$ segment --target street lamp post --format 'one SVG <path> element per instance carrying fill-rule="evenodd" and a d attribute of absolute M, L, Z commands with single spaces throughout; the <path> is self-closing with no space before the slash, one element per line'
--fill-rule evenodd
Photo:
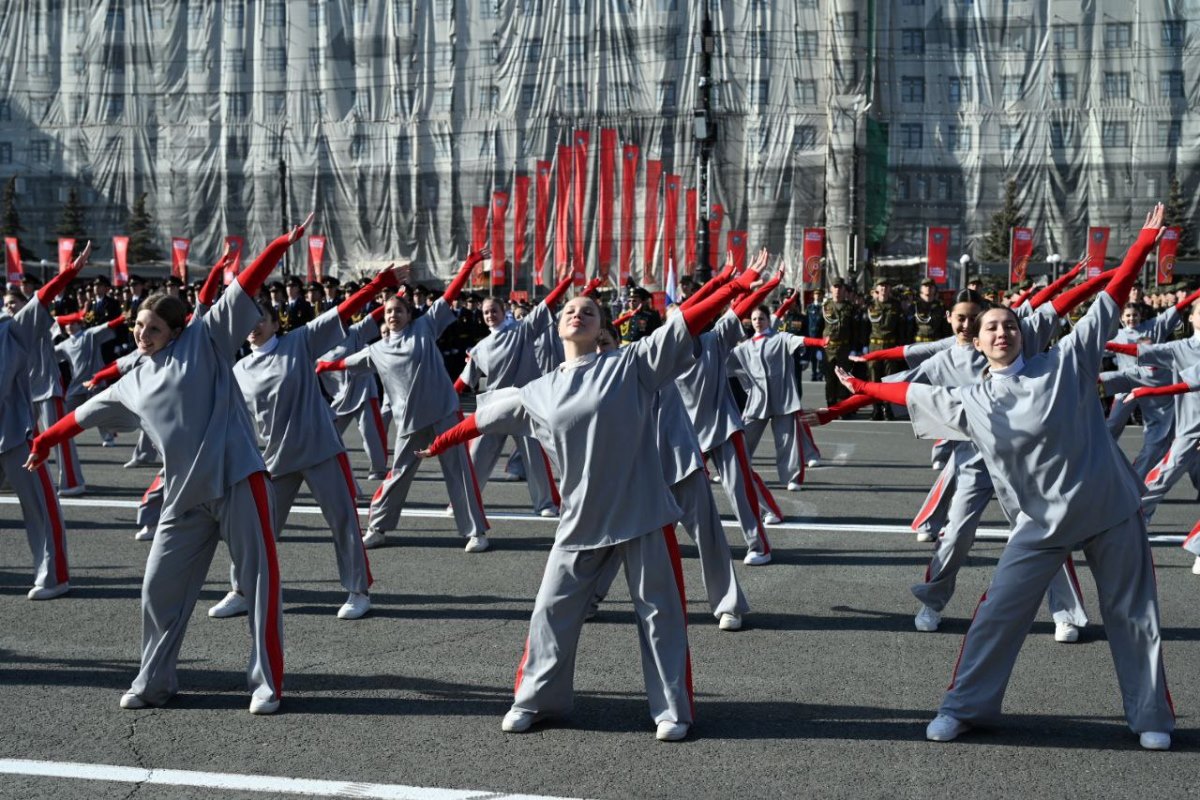
<path fill-rule="evenodd" d="M 1057 280 L 1059 267 L 1062 260 L 1061 255 L 1052 252 L 1047 258 L 1051 271 L 1050 278 L 1050 282 Z"/>
<path fill-rule="evenodd" d="M 967 272 L 971 262 L 971 258 L 969 254 L 964 253 L 960 257 L 959 261 L 960 265 L 960 289 L 966 289 L 968 279 Z"/>

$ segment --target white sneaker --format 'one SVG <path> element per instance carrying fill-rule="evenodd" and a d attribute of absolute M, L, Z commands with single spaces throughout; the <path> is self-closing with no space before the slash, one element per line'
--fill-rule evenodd
<path fill-rule="evenodd" d="M 121 698 L 119 702 L 120 708 L 128 710 L 135 710 L 147 708 L 150 705 L 139 695 L 131 691 L 125 693 Z"/>
<path fill-rule="evenodd" d="M 761 553 L 753 550 L 749 550 L 743 560 L 744 564 L 752 566 L 758 566 L 767 564 L 771 562 L 772 558 L 771 553 Z"/>
<path fill-rule="evenodd" d="M 946 714 L 938 714 L 928 725 L 926 731 L 926 740 L 941 742 L 951 741 L 970 729 L 969 724 Z"/>
<path fill-rule="evenodd" d="M 721 478 L 719 474 L 714 471 L 710 475 L 710 482 L 716 484 L 721 484 Z"/>
<path fill-rule="evenodd" d="M 110 448 L 116 446 L 115 436 L 110 435 L 102 437 L 101 446 L 105 448 Z"/>
<path fill-rule="evenodd" d="M 787 485 L 787 491 L 793 492 L 802 490 L 802 486 L 799 482 L 791 481 Z"/>
<path fill-rule="evenodd" d="M 479 534 L 469 538 L 464 548 L 465 552 L 471 553 L 482 552 L 488 550 L 490 546 L 490 542 L 485 534 Z"/>
<path fill-rule="evenodd" d="M 344 604 L 340 607 L 337 613 L 339 619 L 353 620 L 361 618 L 370 610 L 371 604 L 369 595 L 364 593 L 351 592 Z"/>
<path fill-rule="evenodd" d="M 763 523 L 767 525 L 776 525 L 782 523 L 782 519 L 771 510 L 766 510 L 763 514 Z"/>
<path fill-rule="evenodd" d="M 932 533 L 928 531 L 921 531 L 917 533 L 916 541 L 924 543 L 929 543 L 937 541 L 937 537 Z"/>
<path fill-rule="evenodd" d="M 1072 623 L 1057 621 L 1054 636 L 1055 641 L 1061 643 L 1074 643 L 1078 641 L 1080 635 L 1079 628 Z"/>
<path fill-rule="evenodd" d="M 384 544 L 386 537 L 385 533 L 381 530 L 371 526 L 367 531 L 363 538 L 363 545 L 365 549 L 371 549 L 376 548 Z"/>
<path fill-rule="evenodd" d="M 454 510 L 452 505 L 447 505 L 445 511 L 445 515 L 448 517 L 454 517 Z"/>
<path fill-rule="evenodd" d="M 807 467 L 812 468 L 816 468 L 822 465 L 820 458 L 815 457 L 807 460 Z"/>
<path fill-rule="evenodd" d="M 256 696 L 252 696 L 249 706 L 249 713 L 256 715 L 268 715 L 276 713 L 280 706 L 280 699 L 266 700 L 262 699 Z"/>
<path fill-rule="evenodd" d="M 1192 573 L 1200 576 L 1200 556 L 1197 557 L 1192 567 Z"/>
<path fill-rule="evenodd" d="M 552 507 L 540 509 L 538 513 L 541 517 L 548 518 L 555 518 L 559 516 L 559 509 Z"/>
<path fill-rule="evenodd" d="M 514 709 L 507 712 L 502 721 L 501 728 L 503 732 L 512 733 L 523 733 L 528 731 L 534 723 L 536 715 L 532 712 L 517 710 Z"/>
<path fill-rule="evenodd" d="M 368 480 L 382 480 L 386 479 L 388 473 L 385 471 L 373 471 L 368 474 Z"/>
<path fill-rule="evenodd" d="M 70 590 L 70 586 L 69 582 L 63 582 L 51 587 L 33 586 L 26 595 L 29 600 L 39 601 L 54 599 L 65 594 Z"/>
<path fill-rule="evenodd" d="M 244 596 L 235 591 L 229 591 L 224 598 L 208 610 L 208 616 L 212 618 L 228 618 L 248 613 L 248 604 Z"/>
<path fill-rule="evenodd" d="M 152 460 L 141 458 L 135 456 L 123 464 L 123 468 L 127 469 L 153 465 Z"/>
<path fill-rule="evenodd" d="M 1144 732 L 1139 735 L 1139 742 L 1142 748 L 1149 750 L 1169 750 L 1171 745 L 1171 737 L 1169 733 L 1163 732 Z"/>
<path fill-rule="evenodd" d="M 915 616 L 914 623 L 916 630 L 923 632 L 932 632 L 937 630 L 940 624 L 941 618 L 941 614 L 937 611 L 926 605 L 922 605 L 922 607 Z"/>
<path fill-rule="evenodd" d="M 153 540 L 155 531 L 147 526 L 143 526 L 140 530 L 135 533 L 134 538 L 137 541 L 149 541 Z"/>
<path fill-rule="evenodd" d="M 732 613 L 724 613 L 720 616 L 718 629 L 725 631 L 736 631 L 741 629 L 742 625 L 742 618 L 740 614 Z"/>
<path fill-rule="evenodd" d="M 82 483 L 74 487 L 63 488 L 58 490 L 58 495 L 60 498 L 65 497 L 74 497 L 82 495 L 86 492 L 86 485 Z"/>
<path fill-rule="evenodd" d="M 690 727 L 689 723 L 666 721 L 658 722 L 656 733 L 656 739 L 660 741 L 678 741 L 684 739 L 688 734 Z"/>
<path fill-rule="evenodd" d="M 936 471 L 942 470 L 945 466 L 944 462 L 940 461 L 932 461 L 931 468 Z"/>

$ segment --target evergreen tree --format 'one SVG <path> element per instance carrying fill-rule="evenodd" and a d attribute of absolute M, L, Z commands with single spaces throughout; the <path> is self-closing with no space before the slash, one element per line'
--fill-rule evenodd
<path fill-rule="evenodd" d="M 74 238 L 78 240 L 82 240 L 87 238 L 86 230 L 84 224 L 84 210 L 79 200 L 78 190 L 74 187 L 70 187 L 67 198 L 63 208 L 59 223 L 53 232 L 58 236 Z"/>
<path fill-rule="evenodd" d="M 16 177 L 12 176 L 5 184 L 0 201 L 0 234 L 6 237 L 18 237 L 21 259 L 26 260 L 36 260 L 36 255 L 20 240 L 20 235 L 25 229 L 21 223 L 19 213 L 16 206 L 17 198 Z"/>
<path fill-rule="evenodd" d="M 1015 179 L 1010 178 L 1006 180 L 1003 207 L 992 216 L 989 228 L 985 235 L 980 260 L 1008 262 L 1011 243 L 1011 228 L 1023 226 L 1023 220 L 1017 204 L 1017 191 Z"/>
<path fill-rule="evenodd" d="M 1181 257 L 1194 255 L 1196 250 L 1195 243 L 1192 233 L 1189 229 L 1187 216 L 1180 183 L 1178 177 L 1172 177 L 1164 207 L 1164 226 L 1181 228 L 1177 254 Z"/>
<path fill-rule="evenodd" d="M 146 193 L 141 193 L 136 197 L 128 219 L 127 228 L 127 234 L 129 238 L 128 255 L 128 260 L 131 265 L 144 263 L 161 259 L 161 254 L 155 245 L 153 221 L 146 207 Z"/>

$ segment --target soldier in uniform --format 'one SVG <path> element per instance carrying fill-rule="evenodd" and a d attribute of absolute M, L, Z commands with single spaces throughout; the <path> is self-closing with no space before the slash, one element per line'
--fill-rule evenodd
<path fill-rule="evenodd" d="M 945 306 L 937 295 L 934 281 L 927 278 L 921 282 L 918 297 L 913 303 L 913 312 L 915 325 L 914 336 L 914 342 L 923 343 L 936 341 L 948 335 Z"/>
<path fill-rule="evenodd" d="M 634 313 L 622 332 L 622 341 L 627 342 L 635 342 L 651 334 L 663 324 L 661 316 L 653 307 L 651 293 L 642 287 L 637 287 L 631 291 Z"/>
<path fill-rule="evenodd" d="M 331 276 L 327 276 L 322 280 L 322 285 L 324 294 L 321 305 L 322 311 L 338 306 L 344 298 L 340 289 L 339 280 L 335 277 Z M 369 313 L 369 307 L 363 313 Z"/>
<path fill-rule="evenodd" d="M 829 298 L 822 303 L 821 314 L 826 341 L 825 354 L 826 405 L 831 406 L 844 399 L 849 398 L 849 394 L 842 385 L 835 374 L 835 368 L 841 366 L 848 370 L 852 365 L 849 359 L 855 336 L 855 311 L 846 298 L 848 289 L 843 279 L 839 279 L 832 284 Z"/>
<path fill-rule="evenodd" d="M 313 307 L 302 295 L 304 284 L 298 276 L 290 276 L 285 282 L 287 298 L 280 312 L 280 322 L 281 330 L 286 333 L 304 326 L 315 318 L 315 313 Z"/>
<path fill-rule="evenodd" d="M 825 326 L 822 311 L 824 296 L 823 290 L 818 287 L 813 291 L 812 300 L 806 308 L 806 326 L 805 335 L 814 338 L 819 338 L 823 336 Z M 810 361 L 811 378 L 814 382 L 820 380 L 823 373 L 824 351 L 820 348 L 806 348 L 806 352 Z"/>
<path fill-rule="evenodd" d="M 872 292 L 872 301 L 868 307 L 866 315 L 870 325 L 868 353 L 901 345 L 903 318 L 899 305 L 891 296 L 891 286 L 882 278 L 877 280 Z M 892 361 L 874 361 L 869 364 L 870 381 L 881 382 L 885 376 L 897 372 L 902 365 Z M 879 421 L 884 419 L 895 420 L 890 403 L 875 402 L 872 420 Z"/>

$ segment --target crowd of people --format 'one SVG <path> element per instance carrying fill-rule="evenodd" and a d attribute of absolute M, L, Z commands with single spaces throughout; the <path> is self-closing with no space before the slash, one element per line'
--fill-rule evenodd
<path fill-rule="evenodd" d="M 939 542 L 924 580 L 914 586 L 917 630 L 936 630 L 984 508 L 995 493 L 1013 533 L 967 635 L 951 686 L 926 737 L 943 742 L 997 716 L 1010 671 L 1041 597 L 1047 592 L 1059 642 L 1075 642 L 1087 621 L 1071 553 L 1082 548 L 1094 573 L 1130 726 L 1146 749 L 1167 749 L 1174 720 L 1161 659 L 1157 598 L 1144 522 L 1173 481 L 1200 468 L 1196 452 L 1200 350 L 1184 319 L 1200 334 L 1200 292 L 1143 294 L 1134 282 L 1162 227 L 1159 205 L 1119 267 L 1074 285 L 1081 266 L 1047 285 L 1002 292 L 968 287 L 951 302 L 928 280 L 913 293 L 880 279 L 865 298 L 840 279 L 825 292 L 782 288 L 784 267 L 763 250 L 743 269 L 730 262 L 708 283 L 685 282 L 664 309 L 641 287 L 576 286 L 570 275 L 529 302 L 470 293 L 467 285 L 488 251 L 472 252 L 443 289 L 413 284 L 408 264 L 351 282 L 268 279 L 312 219 L 275 240 L 245 269 L 227 279 L 228 253 L 194 286 L 172 279 L 153 287 L 136 275 L 115 291 L 105 278 L 79 281 L 91 248 L 45 285 L 9 286 L 0 323 L 0 469 L 19 498 L 35 568 L 30 600 L 50 600 L 70 591 L 66 528 L 58 498 L 87 492 L 73 438 L 95 426 L 110 445 L 121 431 L 139 434 L 129 466 L 159 467 L 138 511 L 138 538 L 151 542 L 142 589 L 142 667 L 119 703 L 125 709 L 163 706 L 179 689 L 175 667 L 184 632 L 220 541 L 231 558 L 230 591 L 207 614 L 249 618 L 251 714 L 271 714 L 281 706 L 283 681 L 283 597 L 275 546 L 301 484 L 307 485 L 328 523 L 345 600 L 336 617 L 351 621 L 369 613 L 372 576 L 368 552 L 398 528 L 411 484 L 424 458 L 438 457 L 449 505 L 467 554 L 490 550 L 483 490 L 510 436 L 514 445 L 505 471 L 527 479 L 533 513 L 558 519 L 504 730 L 515 734 L 570 712 L 579 632 L 623 567 L 637 613 L 646 690 L 658 739 L 686 738 L 695 713 L 677 524 L 696 542 L 709 607 L 721 631 L 739 631 L 750 611 L 710 486 L 720 482 L 744 540 L 743 565 L 763 568 L 773 560 L 767 528 L 786 516 L 770 490 L 803 491 L 806 469 L 822 463 L 811 428 L 871 407 L 873 419 L 895 419 L 901 409 L 921 436 L 936 439 L 932 459 L 941 472 L 916 520 L 926 539 Z M 376 488 L 361 523 L 359 491 L 341 435 L 356 420 Z M 1131 469 L 1114 440 L 1138 403 L 1147 429 L 1146 452 Z M 754 469 L 754 452 L 769 426 L 774 440 L 775 474 L 766 479 Z M 804 374 L 826 381 L 824 408 L 803 411 Z M 476 411 L 464 419 L 461 395 L 474 393 Z M 46 468 L 52 458 L 60 471 L 56 488 Z M 1184 543 L 1200 557 L 1200 534 Z"/>

